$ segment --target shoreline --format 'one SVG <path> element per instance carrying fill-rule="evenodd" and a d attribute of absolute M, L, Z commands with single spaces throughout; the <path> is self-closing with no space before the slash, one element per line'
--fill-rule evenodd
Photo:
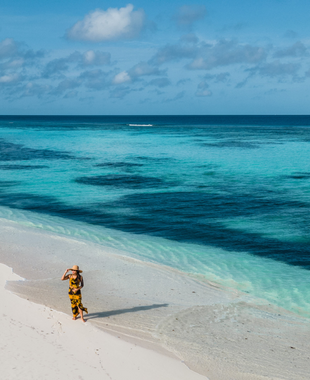
<path fill-rule="evenodd" d="M 255 304 L 253 298 L 239 292 L 219 289 L 168 268 L 117 255 L 115 250 L 48 232 L 21 226 L 14 222 L 0 220 L 1 234 L 0 262 L 12 267 L 14 271 L 28 279 L 22 282 L 11 281 L 7 283 L 7 289 L 40 305 L 62 312 L 67 316 L 70 312 L 70 306 L 67 297 L 67 285 L 59 280 L 64 269 L 70 265 L 79 264 L 83 272 L 85 283 L 83 294 L 83 303 L 89 308 L 91 324 L 116 336 L 121 336 L 121 340 L 157 351 L 168 357 L 176 357 L 197 373 L 207 376 L 211 380 L 243 379 L 252 380 L 271 379 L 296 380 L 307 379 L 308 368 L 307 357 L 310 347 L 305 337 L 310 325 L 310 321 L 269 304 Z"/>

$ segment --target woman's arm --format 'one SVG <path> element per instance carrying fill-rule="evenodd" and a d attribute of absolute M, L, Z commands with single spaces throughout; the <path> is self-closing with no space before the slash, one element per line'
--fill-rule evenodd
<path fill-rule="evenodd" d="M 64 280 L 68 280 L 70 277 L 71 276 L 66 274 L 70 271 L 70 269 L 66 269 L 66 270 L 63 275 L 61 279 L 63 281 Z"/>

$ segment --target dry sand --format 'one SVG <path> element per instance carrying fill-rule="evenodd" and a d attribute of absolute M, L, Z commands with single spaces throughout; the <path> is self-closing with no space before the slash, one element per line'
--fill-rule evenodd
<path fill-rule="evenodd" d="M 207 378 L 188 369 L 186 365 L 180 361 L 158 353 L 124 341 L 101 331 L 89 323 L 83 324 L 80 320 L 72 321 L 70 316 L 41 305 L 30 302 L 15 295 L 4 289 L 5 281 L 10 280 L 21 280 L 8 266 L 0 264 L 0 294 L 1 316 L 0 332 L 1 340 L 0 344 L 1 356 L 1 378 L 6 380 L 21 379 L 25 380 L 30 379 L 59 380 L 73 378 L 81 380 L 113 380 L 146 380 L 206 380 Z"/>

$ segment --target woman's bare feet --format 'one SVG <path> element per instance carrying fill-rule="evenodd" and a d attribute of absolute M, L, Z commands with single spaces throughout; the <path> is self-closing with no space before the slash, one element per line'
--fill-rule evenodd
<path fill-rule="evenodd" d="M 73 317 L 72 320 L 76 320 L 76 317 Z"/>

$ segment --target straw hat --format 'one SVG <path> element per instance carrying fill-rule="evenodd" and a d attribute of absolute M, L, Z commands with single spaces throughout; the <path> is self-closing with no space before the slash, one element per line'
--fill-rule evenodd
<path fill-rule="evenodd" d="M 83 271 L 79 269 L 79 266 L 75 265 L 69 270 L 74 271 L 79 271 L 77 272 L 82 273 Z"/>

